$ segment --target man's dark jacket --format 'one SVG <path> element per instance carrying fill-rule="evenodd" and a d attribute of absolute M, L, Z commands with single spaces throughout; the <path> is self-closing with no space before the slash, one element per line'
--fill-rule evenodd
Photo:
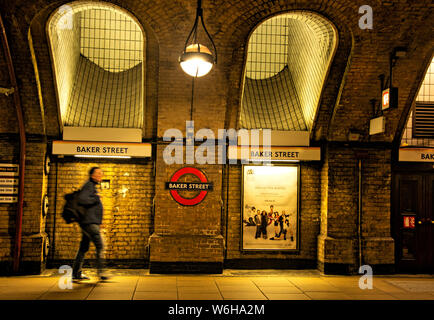
<path fill-rule="evenodd" d="M 103 207 L 99 196 L 97 195 L 96 186 L 97 183 L 91 179 L 86 182 L 83 186 L 79 195 L 78 200 L 79 204 L 84 206 L 86 208 L 86 212 L 80 224 L 96 224 L 100 225 L 102 223 L 103 211 Z"/>

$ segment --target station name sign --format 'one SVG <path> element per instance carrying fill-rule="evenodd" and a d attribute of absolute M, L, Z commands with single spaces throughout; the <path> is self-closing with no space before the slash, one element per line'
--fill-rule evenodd
<path fill-rule="evenodd" d="M 400 148 L 399 151 L 399 161 L 408 162 L 434 162 L 434 149 L 432 148 Z"/>
<path fill-rule="evenodd" d="M 317 161 L 321 159 L 321 152 L 320 147 L 271 147 L 265 148 L 261 146 L 260 147 L 238 146 L 229 146 L 229 150 L 228 155 L 229 159 L 235 159 L 255 161 L 267 161 L 265 160 L 274 161 Z"/>
<path fill-rule="evenodd" d="M 53 154 L 64 155 L 100 156 L 102 157 L 107 156 L 118 156 L 141 157 L 151 157 L 152 153 L 152 148 L 150 143 L 120 143 L 98 142 L 61 141 L 53 141 Z"/>
<path fill-rule="evenodd" d="M 191 167 L 183 167 L 175 172 L 170 179 L 170 181 L 165 184 L 166 187 L 169 191 L 173 199 L 180 204 L 184 206 L 194 206 L 199 204 L 203 201 L 206 196 L 208 192 L 213 190 L 213 183 L 208 181 L 207 177 L 203 171 L 197 168 Z M 193 198 L 186 196 L 186 191 L 197 191 L 197 194 Z M 182 181 L 185 175 L 186 179 L 195 180 L 197 181 L 187 182 Z"/>

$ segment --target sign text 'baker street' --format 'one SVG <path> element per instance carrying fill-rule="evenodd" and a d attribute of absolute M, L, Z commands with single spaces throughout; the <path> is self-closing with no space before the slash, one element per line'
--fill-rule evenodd
<path fill-rule="evenodd" d="M 166 182 L 166 189 L 173 190 L 188 190 L 186 191 L 192 190 L 196 190 L 194 191 L 201 190 L 213 190 L 213 184 L 211 183 L 184 183 L 170 182 Z"/>
<path fill-rule="evenodd" d="M 150 143 L 119 143 L 97 142 L 69 141 L 53 141 L 53 154 L 81 156 L 115 156 L 122 157 L 120 156 L 135 157 L 150 157 L 152 154 L 152 148 Z"/>
<path fill-rule="evenodd" d="M 276 158 L 280 159 L 281 158 L 285 158 L 298 159 L 299 157 L 299 153 L 301 152 L 295 151 L 267 151 L 250 151 L 250 157 L 251 159 L 260 158 Z"/>
<path fill-rule="evenodd" d="M 261 147 L 237 146 L 229 146 L 228 155 L 228 159 L 236 159 L 252 161 L 317 161 L 321 159 L 321 152 L 319 147 L 267 147 L 269 148 Z"/>
<path fill-rule="evenodd" d="M 98 154 L 100 153 L 110 155 L 127 155 L 128 153 L 128 148 L 126 147 L 109 147 L 89 146 L 77 146 L 76 148 L 77 154 Z"/>

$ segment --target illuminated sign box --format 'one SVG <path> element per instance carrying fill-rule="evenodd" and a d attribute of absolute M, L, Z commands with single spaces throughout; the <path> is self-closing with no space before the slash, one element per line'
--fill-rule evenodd
<path fill-rule="evenodd" d="M 415 216 L 404 216 L 403 219 L 403 228 L 408 229 L 415 229 Z"/>
<path fill-rule="evenodd" d="M 231 159 L 243 160 L 258 161 L 317 161 L 321 160 L 321 152 L 320 147 L 270 147 L 266 148 L 262 147 L 234 146 L 229 146 L 228 153 L 228 158 Z"/>
<path fill-rule="evenodd" d="M 242 171 L 242 198 L 241 211 L 242 231 L 242 250 L 248 251 L 253 250 L 259 251 L 270 250 L 288 250 L 297 251 L 299 247 L 299 207 L 300 181 L 300 166 L 292 164 L 290 165 L 244 165 Z"/>
<path fill-rule="evenodd" d="M 70 141 L 53 141 L 52 153 L 56 155 L 70 155 L 78 157 L 112 158 L 151 157 L 152 153 L 152 146 L 148 143 L 116 143 L 94 142 Z"/>
<path fill-rule="evenodd" d="M 432 148 L 400 148 L 399 151 L 399 161 L 404 162 L 434 162 L 434 149 Z"/>
<path fill-rule="evenodd" d="M 398 88 L 392 87 L 386 89 L 382 91 L 382 110 L 385 110 L 391 108 L 397 108 L 398 102 Z"/>

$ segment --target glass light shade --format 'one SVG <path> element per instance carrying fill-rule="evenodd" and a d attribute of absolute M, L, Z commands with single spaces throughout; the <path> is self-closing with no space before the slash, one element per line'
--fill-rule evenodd
<path fill-rule="evenodd" d="M 183 54 L 179 58 L 180 65 L 184 72 L 194 77 L 201 77 L 209 73 L 212 68 L 214 63 L 214 59 L 211 52 L 206 46 L 198 44 L 193 44 L 188 46 Z"/>

